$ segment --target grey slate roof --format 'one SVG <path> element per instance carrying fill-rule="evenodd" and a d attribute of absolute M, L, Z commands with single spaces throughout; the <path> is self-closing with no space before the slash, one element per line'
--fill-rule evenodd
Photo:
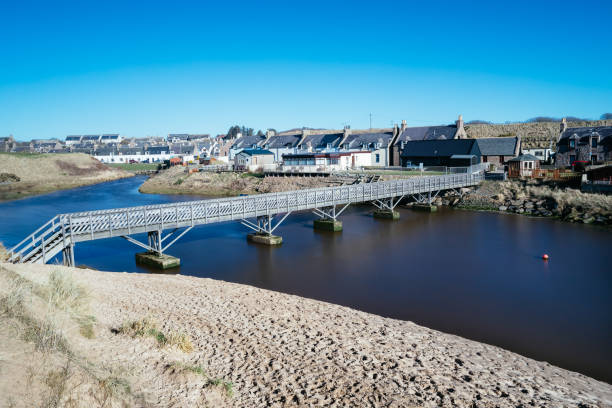
<path fill-rule="evenodd" d="M 392 133 L 360 133 L 358 134 L 351 134 L 347 136 L 343 143 L 343 147 L 345 146 L 349 149 L 361 148 L 363 145 L 367 148 L 374 148 L 378 142 L 382 148 L 388 147 L 391 142 L 393 135 Z"/>
<path fill-rule="evenodd" d="M 482 138 L 476 139 L 480 150 L 483 156 L 511 156 L 515 155 L 517 145 L 518 141 L 518 137 L 495 137 L 491 138 Z"/>
<path fill-rule="evenodd" d="M 568 128 L 561 134 L 560 139 L 561 140 L 571 137 L 575 135 L 578 138 L 588 137 L 595 133 L 599 134 L 600 140 L 608 137 L 612 136 L 612 126 L 599 126 L 595 127 L 588 127 Z"/>
<path fill-rule="evenodd" d="M 410 142 L 406 143 L 404 148 L 401 153 L 401 156 L 416 157 L 449 157 L 455 155 L 475 155 L 479 156 L 481 153 L 475 139 L 453 139 L 449 140 L 423 140 Z"/>
<path fill-rule="evenodd" d="M 324 149 L 328 147 L 326 146 L 330 143 L 332 148 L 338 147 L 337 144 L 341 141 L 344 136 L 344 133 L 335 133 L 331 134 L 322 134 L 306 135 L 303 141 L 300 146 L 305 147 L 309 145 L 315 149 Z"/>
<path fill-rule="evenodd" d="M 169 154 L 171 150 L 170 147 L 171 146 L 150 146 L 145 150 L 151 154 L 161 154 L 164 152 L 167 154 Z"/>
<path fill-rule="evenodd" d="M 266 137 L 262 136 L 252 135 L 254 136 L 244 136 L 237 139 L 232 146 L 232 149 L 241 149 L 252 148 L 253 145 L 258 146 L 265 141 Z"/>
<path fill-rule="evenodd" d="M 79 135 L 70 135 L 66 137 L 66 141 L 79 141 L 81 140 L 81 136 Z"/>
<path fill-rule="evenodd" d="M 396 145 L 402 142 L 425 140 L 436 140 L 453 139 L 457 131 L 456 125 L 449 125 L 447 126 L 439 126 L 417 127 L 410 127 L 401 132 L 395 143 Z"/>
<path fill-rule="evenodd" d="M 268 139 L 267 144 L 267 148 L 289 148 L 296 147 L 299 142 L 302 136 L 298 134 L 294 134 L 292 135 L 278 135 L 272 136 Z"/>

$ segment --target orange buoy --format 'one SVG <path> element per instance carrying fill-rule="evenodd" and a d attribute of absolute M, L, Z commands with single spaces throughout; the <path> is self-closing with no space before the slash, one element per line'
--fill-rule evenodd
<path fill-rule="evenodd" d="M 542 257 L 543 260 L 548 260 L 549 258 L 550 257 L 546 254 L 543 254 Z"/>

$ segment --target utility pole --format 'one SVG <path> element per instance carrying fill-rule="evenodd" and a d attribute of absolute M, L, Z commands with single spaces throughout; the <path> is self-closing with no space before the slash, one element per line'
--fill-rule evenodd
<path fill-rule="evenodd" d="M 372 128 L 372 115 L 370 112 L 369 117 L 369 127 L 371 131 Z"/>

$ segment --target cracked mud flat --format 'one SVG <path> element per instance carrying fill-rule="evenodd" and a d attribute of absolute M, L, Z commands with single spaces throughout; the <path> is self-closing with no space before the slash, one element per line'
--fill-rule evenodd
<path fill-rule="evenodd" d="M 81 339 L 79 347 L 92 361 L 112 366 L 126 374 L 134 391 L 143 394 L 149 406 L 170 407 L 211 406 L 260 407 L 264 406 L 451 407 L 603 407 L 612 405 L 612 386 L 585 376 L 530 359 L 499 348 L 421 327 L 410 322 L 390 319 L 331 304 L 232 283 L 194 277 L 73 270 L 74 275 L 91 290 L 93 311 L 98 320 L 95 340 Z M 148 315 L 156 318 L 164 330 L 185 330 L 191 336 L 195 350 L 189 353 L 157 348 L 150 341 L 113 334 L 110 330 L 125 322 Z M 201 367 L 211 377 L 222 378 L 233 383 L 234 394 L 232 398 L 211 391 L 198 376 L 175 371 L 171 364 L 176 361 Z M 4 265 L 33 280 L 44 280 L 49 272 L 58 266 Z"/>

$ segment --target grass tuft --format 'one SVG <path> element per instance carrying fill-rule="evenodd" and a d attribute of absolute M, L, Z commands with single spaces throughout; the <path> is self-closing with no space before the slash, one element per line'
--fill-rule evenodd
<path fill-rule="evenodd" d="M 166 334 L 159 330 L 157 322 L 152 318 L 148 316 L 131 322 L 125 323 L 117 330 L 119 333 L 127 335 L 133 338 L 147 336 L 155 339 L 159 347 L 167 347 L 165 346 L 175 347 L 184 352 L 189 353 L 193 351 L 194 349 L 190 336 L 186 333 L 182 331 L 172 331 Z"/>

